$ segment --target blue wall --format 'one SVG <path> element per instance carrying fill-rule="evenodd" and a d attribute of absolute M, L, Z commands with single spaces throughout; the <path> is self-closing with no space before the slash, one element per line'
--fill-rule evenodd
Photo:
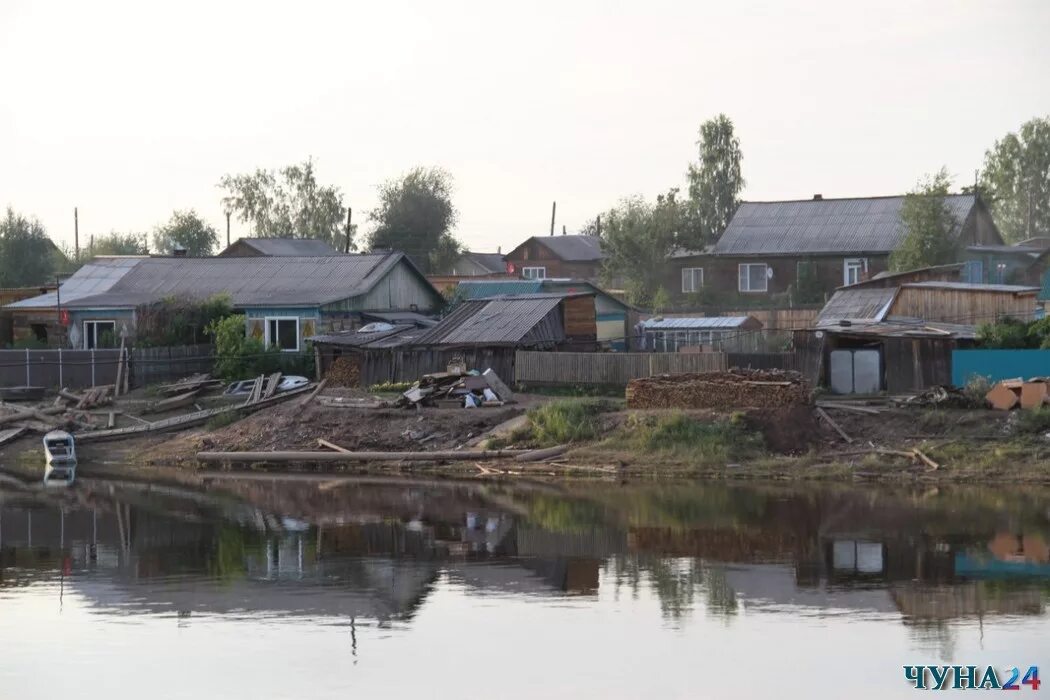
<path fill-rule="evenodd" d="M 988 377 L 992 382 L 1020 377 L 1026 379 L 1038 376 L 1050 376 L 1050 350 L 954 350 L 952 354 L 952 383 L 959 387 L 964 386 L 970 378 L 977 376 Z"/>

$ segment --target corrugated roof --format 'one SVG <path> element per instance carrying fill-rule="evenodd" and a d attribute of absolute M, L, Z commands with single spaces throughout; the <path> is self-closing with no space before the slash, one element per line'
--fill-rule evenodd
<path fill-rule="evenodd" d="M 726 230 L 715 245 L 714 252 L 721 255 L 794 254 L 888 252 L 895 250 L 904 238 L 905 233 L 899 216 L 905 196 L 765 202 L 745 202 L 740 205 Z M 961 226 L 975 205 L 975 195 L 949 195 L 944 199 Z"/>
<path fill-rule="evenodd" d="M 457 295 L 464 299 L 475 299 L 486 298 L 503 295 L 511 295 L 531 293 L 537 293 L 542 290 L 544 282 L 540 280 L 499 280 L 487 281 L 481 280 L 475 281 L 460 281 L 457 287 Z"/>
<path fill-rule="evenodd" d="M 1017 245 L 1001 244 L 1003 245 L 989 245 L 972 245 L 967 247 L 967 251 L 978 253 L 988 253 L 1012 255 L 1021 255 L 1036 258 L 1043 254 L 1047 253 L 1047 249 L 1039 247 L 1032 247 Z"/>
<path fill-rule="evenodd" d="M 544 323 L 550 313 L 556 310 L 565 297 L 561 295 L 547 294 L 535 294 L 516 297 L 504 297 L 464 301 L 444 319 L 417 339 L 419 345 L 512 345 L 527 341 L 533 344 L 564 341 L 564 330 L 560 322 L 556 324 Z"/>
<path fill-rule="evenodd" d="M 930 281 L 905 283 L 900 286 L 910 288 L 934 288 L 967 291 L 996 292 L 1005 293 L 1035 293 L 1039 291 L 1038 287 L 1031 286 L 996 284 L 983 284 L 958 282 Z"/>
<path fill-rule="evenodd" d="M 843 320 L 873 322 L 883 320 L 898 292 L 897 286 L 888 288 L 845 288 L 837 290 L 818 315 L 815 322 L 818 327 L 836 324 Z"/>
<path fill-rule="evenodd" d="M 338 255 L 342 254 L 325 241 L 317 239 L 281 238 L 241 238 L 234 242 L 227 250 L 240 243 L 247 245 L 265 256 L 304 257 Z M 224 255 L 225 250 L 218 254 Z"/>
<path fill-rule="evenodd" d="M 818 327 L 816 330 L 839 334 L 881 337 L 898 337 L 940 339 L 959 339 L 972 340 L 976 338 L 976 327 L 972 325 L 925 321 L 918 319 L 899 317 L 890 317 L 881 322 L 842 325 L 838 324 Z"/>
<path fill-rule="evenodd" d="M 598 236 L 578 235 L 556 235 L 554 236 L 537 236 L 532 238 L 549 248 L 558 258 L 564 261 L 577 262 L 602 260 L 605 256 L 601 247 L 601 240 Z"/>
<path fill-rule="evenodd" d="M 491 273 L 502 273 L 506 272 L 506 263 L 503 255 L 499 253 L 491 253 L 469 252 L 463 254 L 476 264 Z"/>
<path fill-rule="evenodd" d="M 83 299 L 108 292 L 137 265 L 147 258 L 143 256 L 114 256 L 112 257 L 97 257 L 77 270 L 71 277 L 61 283 L 60 300 L 63 306 L 71 306 Z M 54 291 L 49 293 L 22 300 L 8 305 L 3 308 L 16 309 L 55 308 L 60 298 Z"/>
<path fill-rule="evenodd" d="M 690 317 L 650 319 L 642 323 L 647 330 L 691 329 L 699 329 L 704 330 L 737 328 L 748 321 L 749 316 L 733 316 L 731 317 Z"/>
<path fill-rule="evenodd" d="M 257 306 L 312 306 L 330 303 L 366 293 L 391 269 L 406 257 L 401 253 L 299 257 L 237 257 L 185 258 L 169 257 L 121 259 L 131 261 L 116 281 L 113 266 L 94 260 L 61 286 L 62 304 L 71 308 L 128 308 L 172 296 L 204 298 L 217 294 L 228 294 L 234 307 Z M 54 307 L 54 294 L 18 302 L 17 308 Z M 77 281 L 75 289 L 86 290 L 70 299 L 65 287 L 83 272 L 86 280 L 106 280 L 93 288 L 86 282 Z"/>
<path fill-rule="evenodd" d="M 416 327 L 408 324 L 396 326 L 391 330 L 364 333 L 357 330 L 311 336 L 306 339 L 315 343 L 328 344 L 350 347 L 363 347 L 380 340 L 394 337 Z"/>

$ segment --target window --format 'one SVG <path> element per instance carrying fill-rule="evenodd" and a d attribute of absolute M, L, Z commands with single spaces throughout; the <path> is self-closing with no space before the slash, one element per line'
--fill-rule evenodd
<path fill-rule="evenodd" d="M 84 329 L 84 349 L 109 348 L 116 347 L 116 328 L 115 321 L 84 321 L 83 325 Z"/>
<path fill-rule="evenodd" d="M 546 279 L 546 267 L 523 267 L 522 272 L 524 279 L 530 279 L 539 280 Z"/>
<path fill-rule="evenodd" d="M 754 263 L 750 264 L 741 264 L 738 266 L 739 278 L 739 292 L 766 292 L 768 288 L 768 266 L 764 263 Z"/>
<path fill-rule="evenodd" d="M 703 268 L 682 268 L 681 272 L 682 276 L 682 293 L 690 293 L 699 292 L 703 286 Z"/>
<path fill-rule="evenodd" d="M 862 281 L 867 270 L 867 258 L 846 258 L 843 264 L 844 270 L 843 285 L 851 285 Z"/>
<path fill-rule="evenodd" d="M 299 351 L 299 319 L 295 317 L 266 318 L 265 343 L 267 347 L 277 347 L 280 351 L 293 352 Z"/>

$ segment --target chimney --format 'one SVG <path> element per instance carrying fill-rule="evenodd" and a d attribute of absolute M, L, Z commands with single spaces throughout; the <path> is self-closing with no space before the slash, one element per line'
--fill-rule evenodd
<path fill-rule="evenodd" d="M 497 250 L 497 254 L 501 254 L 501 246 L 498 246 Z"/>
<path fill-rule="evenodd" d="M 562 236 L 567 235 L 566 227 L 564 224 L 563 227 Z"/>
<path fill-rule="evenodd" d="M 819 194 L 814 194 L 812 199 L 815 201 L 819 201 L 823 199 L 823 198 L 822 194 L 817 193 Z"/>

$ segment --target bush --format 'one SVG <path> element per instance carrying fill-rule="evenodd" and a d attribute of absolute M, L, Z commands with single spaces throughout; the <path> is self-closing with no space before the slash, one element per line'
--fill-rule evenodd
<path fill-rule="evenodd" d="M 594 439 L 600 432 L 598 416 L 610 409 L 609 404 L 601 401 L 564 400 L 551 402 L 528 412 L 534 442 L 540 446 L 550 446 L 583 441 Z"/>
<path fill-rule="evenodd" d="M 208 326 L 206 331 L 214 340 L 216 355 L 215 374 L 228 381 L 244 379 L 263 374 L 270 374 L 280 370 L 282 361 L 280 350 L 265 348 L 262 340 L 246 337 L 246 316 L 237 314 L 214 320 Z"/>
<path fill-rule="evenodd" d="M 205 343 L 205 336 L 212 324 L 233 314 L 228 295 L 215 295 L 204 300 L 180 300 L 172 297 L 156 302 L 140 305 L 135 309 L 136 323 L 136 344 L 141 347 L 161 347 Z"/>
<path fill-rule="evenodd" d="M 49 346 L 47 343 L 36 338 L 32 337 L 33 338 L 24 338 L 16 341 L 10 345 L 11 349 L 21 350 L 26 349 L 34 350 L 39 349 L 45 349 Z"/>
<path fill-rule="evenodd" d="M 973 376 L 967 382 L 962 391 L 973 407 L 984 407 L 987 403 L 986 396 L 993 386 L 993 384 L 987 376 Z"/>
<path fill-rule="evenodd" d="M 635 416 L 629 421 L 619 439 L 624 447 L 645 453 L 654 452 L 675 454 L 701 463 L 720 463 L 736 459 L 742 459 L 762 454 L 765 448 L 761 435 L 747 430 L 742 419 L 735 416 L 730 421 L 716 422 L 703 422 L 681 414 L 661 416 Z"/>
<path fill-rule="evenodd" d="M 982 347 L 993 349 L 1050 349 L 1050 317 L 1027 323 L 1017 319 L 1007 317 L 994 324 L 981 324 L 978 328 L 977 336 L 978 344 Z"/>

